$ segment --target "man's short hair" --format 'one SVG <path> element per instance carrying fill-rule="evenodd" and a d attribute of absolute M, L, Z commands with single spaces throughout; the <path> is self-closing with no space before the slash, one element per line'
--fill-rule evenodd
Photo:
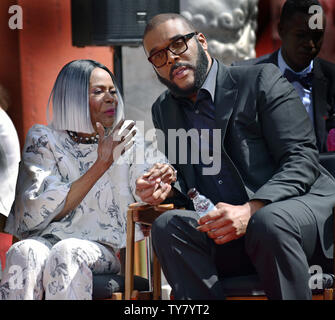
<path fill-rule="evenodd" d="M 195 28 L 191 21 L 182 15 L 175 13 L 162 13 L 164 14 L 159 14 L 155 16 L 150 20 L 146 26 L 145 31 L 144 29 L 143 39 L 145 38 L 146 34 L 162 23 L 163 23 L 169 20 L 177 19 L 183 21 L 187 27 L 188 26 L 193 32 Z"/>
<path fill-rule="evenodd" d="M 286 22 L 290 20 L 294 14 L 298 13 L 309 14 L 309 10 L 311 6 L 315 6 L 316 5 L 322 7 L 319 1 L 317 0 L 287 0 L 284 4 L 282 8 L 280 19 L 280 23 Z"/>
<path fill-rule="evenodd" d="M 94 60 L 74 60 L 64 66 L 58 75 L 48 101 L 48 121 L 50 126 L 57 130 L 66 130 L 84 133 L 93 133 L 94 131 L 91 121 L 89 103 L 89 89 L 91 73 L 95 68 L 99 68 L 103 69 L 109 73 L 113 81 L 118 97 L 118 104 L 116 114 L 116 118 L 114 122 L 114 126 L 123 118 L 124 110 L 122 97 L 120 91 L 117 86 L 116 79 L 110 70 L 105 66 Z M 50 121 L 49 116 L 50 102 L 52 102 L 52 118 Z"/>

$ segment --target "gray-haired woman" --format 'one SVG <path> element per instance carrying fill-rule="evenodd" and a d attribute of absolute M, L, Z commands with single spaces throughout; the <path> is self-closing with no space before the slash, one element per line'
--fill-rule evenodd
<path fill-rule="evenodd" d="M 133 122 L 123 123 L 123 103 L 113 75 L 106 67 L 95 61 L 89 60 L 76 60 L 64 66 L 57 78 L 49 100 L 52 104 L 52 120 L 48 126 L 34 125 L 28 132 L 23 152 L 14 207 L 7 221 L 6 230 L 21 239 L 10 248 L 7 254 L 7 260 L 0 288 L 1 299 L 42 299 L 44 293 L 46 299 L 92 299 L 92 273 L 118 273 L 121 267 L 116 252 L 126 244 L 126 216 L 127 206 L 135 200 L 140 200 L 135 193 L 135 181 L 151 168 L 153 161 L 145 161 L 147 153 L 154 154 L 147 149 L 144 151 L 144 142 Z M 175 174 L 163 155 L 156 152 L 156 161 L 162 164 L 162 180 L 167 183 L 160 184 L 159 179 L 152 182 L 157 185 L 156 191 L 163 200 L 171 189 L 170 183 L 175 180 Z M 137 239 L 141 239 L 143 235 L 139 227 L 135 230 Z"/>

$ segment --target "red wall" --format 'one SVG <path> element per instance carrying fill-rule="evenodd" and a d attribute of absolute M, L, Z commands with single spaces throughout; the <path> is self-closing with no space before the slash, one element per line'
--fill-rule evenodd
<path fill-rule="evenodd" d="M 51 90 L 57 75 L 63 65 L 72 60 L 77 59 L 84 59 L 88 58 L 97 60 L 112 69 L 113 55 L 111 49 L 107 47 L 96 47 L 76 48 L 71 45 L 71 21 L 70 0 L 50 0 L 46 1 L 34 0 L 19 0 L 19 4 L 22 6 L 24 15 L 23 30 L 19 32 L 20 61 L 21 71 L 22 103 L 21 114 L 24 120 L 23 123 L 23 130 L 21 134 L 25 135 L 30 127 L 36 123 L 46 123 L 46 104 Z"/>

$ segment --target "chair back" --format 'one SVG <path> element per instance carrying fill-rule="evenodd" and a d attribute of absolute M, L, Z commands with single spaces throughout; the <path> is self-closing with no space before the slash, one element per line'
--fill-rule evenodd
<path fill-rule="evenodd" d="M 320 153 L 319 157 L 319 161 L 322 166 L 335 178 L 335 152 L 333 151 L 334 152 Z M 333 300 L 335 298 L 334 293 L 334 289 L 333 289 L 335 285 L 334 279 L 335 271 L 335 263 L 334 266 L 334 270 L 332 275 L 329 276 L 331 276 L 330 281 L 326 282 L 330 284 L 331 285 L 325 288 L 333 288 L 331 289 L 326 289 L 324 294 L 325 298 L 329 296 L 329 299 Z M 335 256 L 335 239 L 334 241 L 334 258 Z M 335 213 L 335 206 L 333 209 L 334 215 Z M 334 220 L 334 231 L 335 229 L 335 218 Z"/>
<path fill-rule="evenodd" d="M 319 157 L 319 161 L 322 166 L 330 173 L 331 173 L 334 178 L 335 178 L 335 152 L 328 152 L 324 153 L 320 153 Z"/>

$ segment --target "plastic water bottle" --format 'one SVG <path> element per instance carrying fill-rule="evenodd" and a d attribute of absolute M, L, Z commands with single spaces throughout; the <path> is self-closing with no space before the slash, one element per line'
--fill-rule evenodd
<path fill-rule="evenodd" d="M 199 215 L 201 217 L 205 215 L 210 211 L 214 210 L 218 210 L 217 209 L 213 203 L 207 198 L 203 195 L 201 195 L 195 188 L 191 188 L 187 193 L 190 198 L 193 202 L 193 203 L 195 210 Z"/>

